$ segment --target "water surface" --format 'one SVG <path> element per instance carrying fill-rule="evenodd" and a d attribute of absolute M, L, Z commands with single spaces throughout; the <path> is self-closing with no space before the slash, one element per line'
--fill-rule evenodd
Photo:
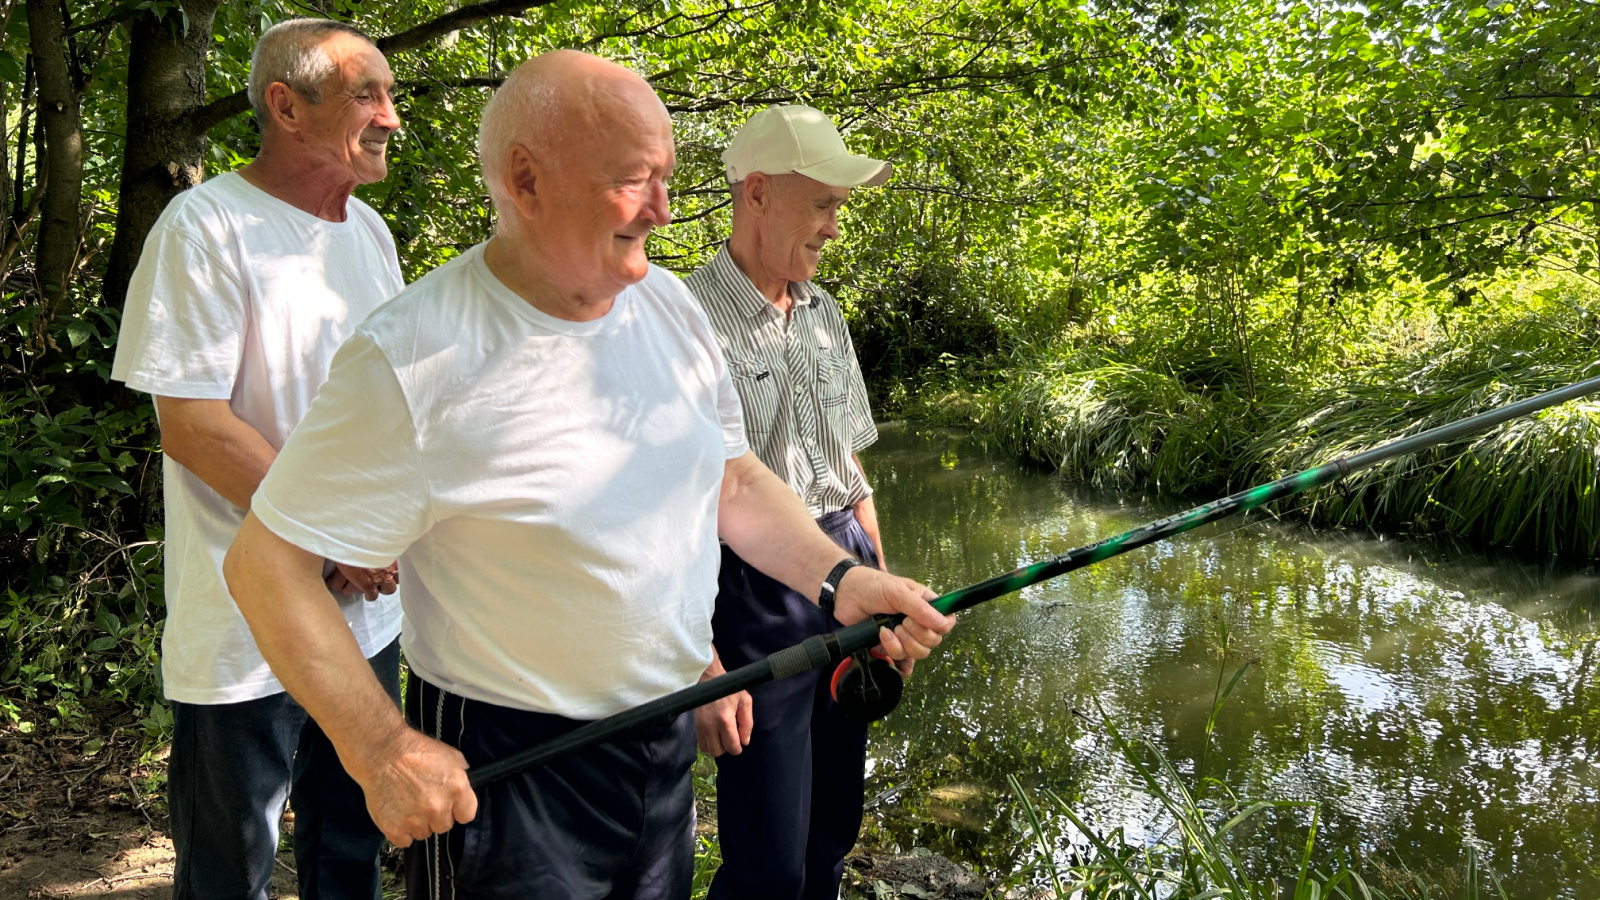
<path fill-rule="evenodd" d="M 1170 823 L 1115 749 L 1100 719 L 1102 712 L 1129 735 L 1154 740 L 1186 779 L 1215 778 L 1241 798 L 1316 801 L 1321 811 L 1318 859 L 1360 856 L 1360 870 L 1379 881 L 1400 867 L 1458 889 L 1466 845 L 1474 845 L 1514 898 L 1599 897 L 1600 708 L 1593 612 L 1600 607 L 1600 581 L 1592 567 L 1506 553 L 1485 556 L 1457 546 L 1303 528 L 1258 514 L 1211 525 L 969 611 L 932 661 L 918 668 L 900 710 L 873 730 L 869 758 L 869 840 L 900 848 L 927 847 L 989 872 L 1008 873 L 1032 857 L 1005 775 L 1071 798 L 1098 829 L 1124 828 L 1131 842 L 1157 840 Z M 875 493 L 892 569 L 946 591 L 1114 534 L 1194 503 L 1090 491 L 1023 467 L 963 434 L 890 424 L 864 459 Z M 1311 816 L 1304 808 L 1273 811 L 1239 832 L 1238 845 L 1260 875 L 1290 880 Z M 1248 661 L 1251 665 L 1221 713 L 1208 748 L 1203 731 L 1223 672 L 1227 677 Z"/>

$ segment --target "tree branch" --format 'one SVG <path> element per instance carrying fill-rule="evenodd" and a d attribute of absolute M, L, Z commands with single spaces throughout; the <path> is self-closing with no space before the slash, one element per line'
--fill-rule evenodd
<path fill-rule="evenodd" d="M 375 44 L 387 56 L 411 50 L 450 33 L 484 20 L 502 16 L 519 17 L 528 10 L 549 5 L 556 0 L 486 0 L 478 3 L 463 7 L 401 32 L 378 39 Z"/>
<path fill-rule="evenodd" d="M 190 117 L 191 127 L 195 133 L 205 134 L 215 127 L 248 109 L 250 105 L 246 91 L 242 90 L 213 101 L 194 111 Z"/>
<path fill-rule="evenodd" d="M 502 16 L 519 17 L 528 10 L 549 5 L 556 0 L 486 0 L 453 11 L 401 32 L 377 39 L 374 44 L 387 56 L 411 50 L 450 33 L 484 20 Z M 241 90 L 208 103 L 190 115 L 191 126 L 199 133 L 206 132 L 250 108 L 247 93 Z M 496 87 L 504 78 L 459 79 L 459 86 Z"/>

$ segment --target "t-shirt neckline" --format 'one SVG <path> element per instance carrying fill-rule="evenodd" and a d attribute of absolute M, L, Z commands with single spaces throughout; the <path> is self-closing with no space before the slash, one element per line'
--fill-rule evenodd
<path fill-rule="evenodd" d="M 487 242 L 476 245 L 468 251 L 466 263 L 485 290 L 497 300 L 508 305 L 532 324 L 545 331 L 570 336 L 595 336 L 607 332 L 623 319 L 625 310 L 630 301 L 633 285 L 625 288 L 615 297 L 608 312 L 597 319 L 581 322 L 558 318 L 538 309 L 502 282 L 492 271 L 484 258 Z"/>
<path fill-rule="evenodd" d="M 360 202 L 353 194 L 348 198 L 346 205 L 346 219 L 340 223 L 324 219 L 273 195 L 251 182 L 237 170 L 220 175 L 218 179 L 236 179 L 239 189 L 251 194 L 269 205 L 275 205 L 302 224 L 338 232 L 348 231 L 356 227 L 357 215 L 355 205 Z"/>

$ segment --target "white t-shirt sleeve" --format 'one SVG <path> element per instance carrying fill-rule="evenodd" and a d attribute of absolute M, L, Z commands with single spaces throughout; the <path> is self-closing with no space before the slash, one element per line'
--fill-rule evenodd
<path fill-rule="evenodd" d="M 147 272 L 137 272 L 129 296 L 112 377 L 139 391 L 189 399 L 230 399 L 240 365 L 247 319 L 246 292 L 237 272 L 217 252 L 203 246 L 195 237 L 182 229 L 159 228 L 143 251 L 140 268 L 150 267 Z"/>
<path fill-rule="evenodd" d="M 302 549 L 348 565 L 382 567 L 393 561 L 434 524 L 430 488 L 410 410 L 390 362 L 366 334 L 358 331 L 334 356 L 330 372 L 310 410 L 291 435 L 252 500 L 251 511 L 274 533 Z"/>
<path fill-rule="evenodd" d="M 745 436 L 741 402 L 733 385 L 729 370 L 719 350 L 713 343 L 710 350 L 715 360 L 717 380 L 717 406 L 722 428 L 726 459 L 732 459 L 742 455 L 750 449 Z"/>

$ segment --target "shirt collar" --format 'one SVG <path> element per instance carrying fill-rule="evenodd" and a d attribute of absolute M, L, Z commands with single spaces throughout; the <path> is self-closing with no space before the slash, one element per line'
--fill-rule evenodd
<path fill-rule="evenodd" d="M 756 288 L 748 277 L 733 259 L 728 247 L 728 242 L 724 241 L 710 264 L 710 268 L 717 278 L 730 288 L 735 301 L 748 317 L 753 317 L 768 309 L 777 314 L 778 308 Z M 801 283 L 789 282 L 789 292 L 795 306 L 801 308 L 812 304 L 814 287 L 810 281 Z"/>

